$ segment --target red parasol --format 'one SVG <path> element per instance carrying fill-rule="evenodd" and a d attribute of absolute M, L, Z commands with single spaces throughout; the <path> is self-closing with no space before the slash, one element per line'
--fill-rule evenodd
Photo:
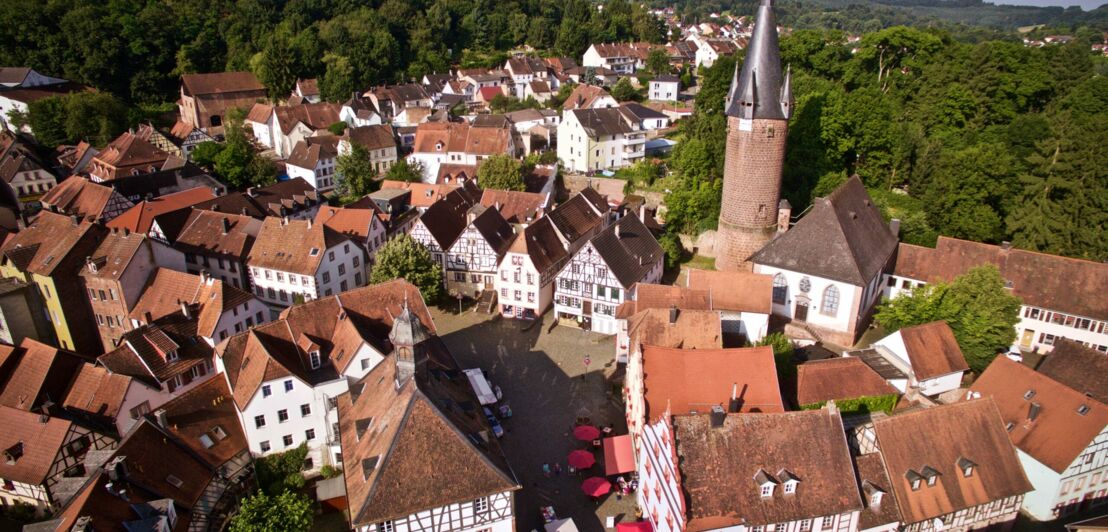
<path fill-rule="evenodd" d="M 596 461 L 594 456 L 591 452 L 584 450 L 575 450 L 570 453 L 567 460 L 569 465 L 577 469 L 587 469 L 592 467 Z"/>
<path fill-rule="evenodd" d="M 581 487 L 584 492 L 591 497 L 599 497 L 608 493 L 611 489 L 611 485 L 609 481 L 602 477 L 590 477 L 583 482 Z"/>
<path fill-rule="evenodd" d="M 582 425 L 575 428 L 573 432 L 575 438 L 582 441 L 591 441 L 597 439 L 601 432 L 595 427 L 588 425 Z"/>

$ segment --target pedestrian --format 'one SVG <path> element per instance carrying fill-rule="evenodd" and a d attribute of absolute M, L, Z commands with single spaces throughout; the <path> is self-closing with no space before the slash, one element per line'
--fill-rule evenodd
<path fill-rule="evenodd" d="M 549 463 L 544 463 L 542 467 L 544 476 L 548 478 L 551 476 L 551 471 Z"/>
<path fill-rule="evenodd" d="M 560 476 L 562 469 L 560 465 L 560 462 L 555 462 L 554 467 L 554 472 L 556 476 Z"/>

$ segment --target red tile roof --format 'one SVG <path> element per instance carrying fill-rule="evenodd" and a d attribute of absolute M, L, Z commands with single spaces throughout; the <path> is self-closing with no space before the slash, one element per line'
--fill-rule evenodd
<path fill-rule="evenodd" d="M 65 408 L 82 412 L 107 419 L 114 419 L 120 412 L 126 394 L 131 384 L 131 378 L 124 375 L 113 374 L 104 368 L 90 364 L 83 364 L 63 402 Z"/>
<path fill-rule="evenodd" d="M 717 310 L 770 314 L 772 309 L 772 276 L 745 272 L 728 272 L 688 269 L 687 288 L 709 292 L 712 307 Z"/>
<path fill-rule="evenodd" d="M 62 213 L 79 215 L 83 217 L 101 218 L 115 192 L 111 187 L 94 183 L 83 177 L 77 176 L 71 176 L 60 183 L 45 194 L 40 200 L 45 207 L 54 207 Z M 126 198 L 119 197 L 120 201 L 128 205 L 132 205 Z"/>
<path fill-rule="evenodd" d="M 842 357 L 807 362 L 797 366 L 797 404 L 802 405 L 814 404 L 832 400 L 839 400 L 898 394 L 897 390 L 859 358 L 853 357 Z"/>
<path fill-rule="evenodd" d="M 918 380 L 925 380 L 969 369 L 964 356 L 948 324 L 943 320 L 915 326 L 903 328 L 899 332 L 904 343 L 914 373 Z"/>
<path fill-rule="evenodd" d="M 52 417 L 43 422 L 39 414 L 0 405 L 0 427 L 4 427 L 0 434 L 0 450 L 17 450 L 22 453 L 12 464 L 7 460 L 0 460 L 0 478 L 36 485 L 44 485 L 56 458 L 61 451 L 66 435 L 72 426 L 71 422 Z"/>
<path fill-rule="evenodd" d="M 737 399 L 740 412 L 781 412 L 785 410 L 781 397 L 772 350 L 769 346 L 746 348 L 718 349 L 681 349 L 646 345 L 642 349 L 644 384 L 648 419 L 655 419 L 668 409 L 673 414 L 684 414 L 695 411 L 701 413 L 709 411 L 712 405 L 722 405 L 726 410 L 733 396 Z"/>
<path fill-rule="evenodd" d="M 197 187 L 190 189 L 173 193 L 156 198 L 140 202 L 106 224 L 109 227 L 121 229 L 125 228 L 137 233 L 146 234 L 150 229 L 156 216 L 177 210 L 188 208 L 196 204 L 216 197 L 208 187 Z"/>
<path fill-rule="evenodd" d="M 37 408 L 47 400 L 57 402 L 62 400 L 72 381 L 82 366 L 86 363 L 86 359 L 74 353 L 55 348 L 27 337 L 19 345 L 20 358 L 9 380 L 0 395 L 0 405 L 27 411 Z"/>

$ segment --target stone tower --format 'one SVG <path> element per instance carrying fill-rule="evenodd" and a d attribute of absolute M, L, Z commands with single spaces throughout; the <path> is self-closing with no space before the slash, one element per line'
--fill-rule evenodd
<path fill-rule="evenodd" d="M 748 258 L 770 240 L 778 231 L 778 212 L 788 124 L 792 111 L 792 98 L 789 72 L 782 73 L 776 23 L 771 0 L 761 0 L 754 29 L 741 70 L 736 68 L 726 102 L 728 129 L 726 145 L 723 191 L 718 233 L 716 267 L 720 270 L 750 270 Z"/>

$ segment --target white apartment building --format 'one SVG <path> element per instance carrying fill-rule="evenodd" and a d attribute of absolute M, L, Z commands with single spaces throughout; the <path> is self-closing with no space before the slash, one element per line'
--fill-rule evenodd
<path fill-rule="evenodd" d="M 655 101 L 677 101 L 679 93 L 680 77 L 673 75 L 663 75 L 649 80 L 648 99 Z"/>
<path fill-rule="evenodd" d="M 1108 303 L 1105 298 L 1092 295 L 1108 292 L 1108 264 L 1040 253 L 1013 248 L 1009 244 L 993 245 L 940 236 L 935 249 L 900 243 L 894 270 L 886 278 L 885 297 L 892 298 L 919 286 L 938 281 L 949 282 L 973 267 L 989 264 L 997 266 L 1013 294 L 1021 299 L 1020 321 L 1015 325 L 1017 335 L 1015 349 L 1027 352 L 1049 352 L 1057 339 L 1062 338 L 1073 340 L 1102 352 L 1108 352 Z"/>
<path fill-rule="evenodd" d="M 434 183 L 439 173 L 440 166 L 444 164 L 465 165 L 475 166 L 479 162 L 493 155 L 501 154 L 514 155 L 517 150 L 509 127 L 474 127 L 466 123 L 453 123 L 427 122 L 418 125 L 411 160 L 422 164 L 424 172 L 424 182 Z"/>
<path fill-rule="evenodd" d="M 942 320 L 911 327 L 902 328 L 873 343 L 870 348 L 857 352 L 846 353 L 847 356 L 858 356 L 866 363 L 882 373 L 887 382 L 903 394 L 913 389 L 926 396 L 934 396 L 960 388 L 964 373 L 969 367 L 949 325 Z"/>
<path fill-rule="evenodd" d="M 247 260 L 254 294 L 275 312 L 300 300 L 307 301 L 340 293 L 366 284 L 365 255 L 362 246 L 348 237 L 312 220 L 289 220 L 285 218 L 268 217 L 264 222 Z"/>
<path fill-rule="evenodd" d="M 554 291 L 556 316 L 561 320 L 576 321 L 579 326 L 603 334 L 618 334 L 619 322 L 615 315 L 616 307 L 632 298 L 629 293 L 637 283 L 657 283 L 662 277 L 664 255 L 659 244 L 641 221 L 633 215 L 623 217 L 599 233 L 577 251 L 557 276 Z"/>
<path fill-rule="evenodd" d="M 577 109 L 564 111 L 562 123 L 558 129 L 558 157 L 569 170 L 580 172 L 620 168 L 631 165 L 645 157 L 646 132 L 638 121 L 621 108 L 600 108 L 598 109 Z"/>
<path fill-rule="evenodd" d="M 366 149 L 369 155 L 371 164 L 380 175 L 384 175 L 392 165 L 398 161 L 397 146 L 392 126 L 386 125 L 368 125 L 366 126 L 348 128 L 339 139 L 337 150 L 338 156 L 350 153 L 353 144 L 360 145 Z"/>
<path fill-rule="evenodd" d="M 334 189 L 336 176 L 336 159 L 339 154 L 338 150 L 339 138 L 332 135 L 321 135 L 303 139 L 296 143 L 286 161 L 286 170 L 290 178 L 302 178 L 313 186 L 317 191 L 326 192 Z"/>

